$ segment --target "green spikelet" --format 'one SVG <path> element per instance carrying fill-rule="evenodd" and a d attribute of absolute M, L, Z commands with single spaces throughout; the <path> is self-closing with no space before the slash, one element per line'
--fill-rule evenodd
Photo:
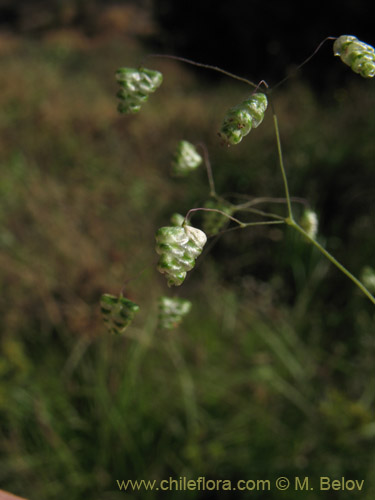
<path fill-rule="evenodd" d="M 168 286 L 177 286 L 181 285 L 185 278 L 188 271 L 192 269 L 195 265 L 195 261 L 201 253 L 206 242 L 207 238 L 204 232 L 198 229 L 188 225 L 181 226 L 168 226 L 159 228 L 156 234 L 156 251 L 160 256 L 157 268 L 159 272 L 166 275 L 168 282 Z"/>
<path fill-rule="evenodd" d="M 116 95 L 120 100 L 118 107 L 118 111 L 121 113 L 137 113 L 140 109 L 143 103 L 147 101 L 150 93 L 152 93 L 161 85 L 163 78 L 160 72 L 143 68 L 138 69 L 130 68 L 119 68 L 116 73 L 116 79 L 121 88 Z"/>
<path fill-rule="evenodd" d="M 361 274 L 361 280 L 366 287 L 367 287 L 370 292 L 375 293 L 375 271 L 372 267 L 368 266 L 365 266 L 362 271 Z"/>
<path fill-rule="evenodd" d="M 365 43 L 360 41 L 355 36 L 343 35 L 336 39 L 333 45 L 334 56 L 339 56 L 346 65 L 350 66 L 353 71 L 365 78 L 370 78 L 375 76 L 375 51 L 373 47 Z"/>
<path fill-rule="evenodd" d="M 103 320 L 106 324 L 109 331 L 114 334 L 118 334 L 123 333 L 132 321 L 136 312 L 139 310 L 139 306 L 121 295 L 119 297 L 108 294 L 103 294 L 101 298 L 101 311 Z"/>
<path fill-rule="evenodd" d="M 234 145 L 239 143 L 250 131 L 253 127 L 255 128 L 259 126 L 263 120 L 268 103 L 266 95 L 262 93 L 256 93 L 238 105 L 230 109 L 225 116 L 219 135 L 227 145 Z"/>
<path fill-rule="evenodd" d="M 203 211 L 203 229 L 206 234 L 211 235 L 216 235 L 219 231 L 223 229 L 228 222 L 228 218 L 218 212 L 212 211 Z M 234 210 L 232 206 L 224 201 L 208 200 L 204 206 L 205 208 L 216 209 L 221 211 L 229 215 L 233 214 Z"/>
<path fill-rule="evenodd" d="M 186 141 L 179 141 L 172 163 L 172 174 L 176 176 L 185 176 L 195 169 L 201 164 L 203 160 L 197 151 L 194 145 Z"/>
<path fill-rule="evenodd" d="M 170 219 L 172 226 L 181 226 L 184 224 L 185 218 L 184 216 L 178 213 L 173 213 Z M 185 224 L 190 225 L 188 222 L 185 222 Z"/>
<path fill-rule="evenodd" d="M 177 327 L 181 322 L 184 316 L 190 312 L 192 305 L 190 301 L 180 298 L 170 298 L 165 296 L 161 296 L 159 300 L 159 327 L 165 329 L 173 329 Z"/>
<path fill-rule="evenodd" d="M 311 238 L 315 238 L 317 234 L 318 230 L 318 221 L 317 214 L 313 211 L 309 209 L 306 209 L 302 215 L 301 219 L 300 220 L 300 225 L 306 232 Z"/>

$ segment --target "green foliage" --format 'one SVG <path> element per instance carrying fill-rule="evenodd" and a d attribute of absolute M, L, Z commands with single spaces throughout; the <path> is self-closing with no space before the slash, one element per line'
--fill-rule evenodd
<path fill-rule="evenodd" d="M 362 498 L 370 500 L 373 491 L 371 457 L 373 420 L 373 393 L 367 385 L 371 382 L 373 347 L 364 359 L 366 324 L 357 340 L 359 347 L 356 353 L 346 350 L 344 342 L 338 342 L 328 350 L 324 331 L 320 331 L 320 317 L 307 304 L 300 324 L 295 323 L 289 312 L 277 310 L 272 303 L 271 285 L 252 281 L 252 292 L 243 300 L 210 278 L 201 290 L 210 286 L 211 294 L 195 305 L 187 322 L 171 335 L 164 335 L 149 324 L 131 334 L 132 327 L 121 337 L 103 335 L 99 339 L 73 338 L 41 344 L 32 348 L 39 362 L 26 365 L 10 346 L 2 349 L 2 356 L 9 365 L 8 383 L 2 385 L 4 399 L 1 408 L 2 426 L 1 479 L 4 486 L 18 493 L 37 492 L 41 497 L 56 500 L 67 494 L 74 500 L 78 500 L 85 496 L 97 500 L 115 497 L 117 479 L 187 477 L 246 478 L 250 467 L 253 475 L 309 475 L 315 482 L 322 474 L 336 478 L 346 475 L 365 479 L 366 485 Z M 318 500 L 321 492 L 309 492 L 309 498 Z M 192 498 L 203 498 L 197 491 L 191 493 Z M 150 492 L 150 498 L 159 498 L 156 492 Z M 264 309 L 257 312 L 256 300 Z M 24 368 L 17 367 L 19 358 Z M 346 497 L 339 491 L 338 498 Z"/>

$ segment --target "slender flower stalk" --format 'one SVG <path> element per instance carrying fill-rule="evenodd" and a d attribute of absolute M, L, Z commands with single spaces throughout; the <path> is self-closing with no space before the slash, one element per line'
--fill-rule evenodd
<path fill-rule="evenodd" d="M 206 168 L 211 197 L 215 198 L 217 197 L 214 180 L 211 164 L 209 157 L 208 151 L 206 146 L 204 143 L 200 143 L 196 146 L 201 148 L 203 152 L 203 156 L 204 162 Z"/>
<path fill-rule="evenodd" d="M 225 212 L 221 210 L 212 208 L 198 207 L 200 208 L 194 208 L 189 210 L 185 217 L 185 220 L 188 221 L 191 214 L 198 211 L 216 212 L 224 216 L 238 224 L 240 224 L 238 225 L 245 228 L 246 224 Z"/>
<path fill-rule="evenodd" d="M 278 204 L 287 203 L 287 198 L 263 197 L 258 197 L 250 200 L 242 204 L 236 206 L 236 210 L 241 211 L 259 204 L 267 203 L 271 203 Z M 307 206 L 308 202 L 304 198 L 296 197 L 290 197 L 291 202 L 299 203 Z"/>
<path fill-rule="evenodd" d="M 368 297 L 371 302 L 375 305 L 375 298 L 364 285 L 359 279 L 358 279 L 348 270 L 331 254 L 314 238 L 293 220 L 287 221 L 287 223 L 304 236 L 324 255 L 344 274 Z"/>
<path fill-rule="evenodd" d="M 259 85 L 245 78 L 239 76 L 223 69 L 219 67 L 202 63 L 197 62 L 183 57 L 173 55 L 163 54 L 151 54 L 147 57 L 154 57 L 171 59 L 183 62 L 192 65 L 219 72 L 231 78 L 235 79 L 253 87 L 253 88 L 257 89 Z"/>
<path fill-rule="evenodd" d="M 273 117 L 275 130 L 277 145 L 278 154 L 281 171 L 284 184 L 285 194 L 287 202 L 288 210 L 288 216 L 290 220 L 293 220 L 292 208 L 288 185 L 286 173 L 283 160 L 281 144 L 279 130 L 277 117 L 274 112 Z"/>
<path fill-rule="evenodd" d="M 359 280 L 348 270 L 331 254 L 317 241 L 311 231 L 307 231 L 295 222 L 292 211 L 291 199 L 290 197 L 288 183 L 283 161 L 280 137 L 276 113 L 274 116 L 274 122 L 279 158 L 279 163 L 283 179 L 286 198 L 287 200 L 288 212 L 288 216 L 285 220 L 285 222 L 303 235 L 326 257 L 358 287 L 370 300 L 375 305 L 375 298 L 363 284 L 360 280 Z"/>

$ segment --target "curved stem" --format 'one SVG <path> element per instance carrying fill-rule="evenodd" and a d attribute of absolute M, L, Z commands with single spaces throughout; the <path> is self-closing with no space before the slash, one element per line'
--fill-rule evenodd
<path fill-rule="evenodd" d="M 295 76 L 301 68 L 313 58 L 327 40 L 336 40 L 337 37 L 328 36 L 321 42 L 320 43 L 311 55 L 309 56 L 300 64 L 295 69 L 291 74 L 285 77 L 273 86 L 272 86 L 270 90 L 271 92 L 281 85 L 286 81 Z"/>
<path fill-rule="evenodd" d="M 269 221 L 245 222 L 241 221 L 221 210 L 210 208 L 201 207 L 190 209 L 187 213 L 185 217 L 184 224 L 188 221 L 190 214 L 195 212 L 200 211 L 214 212 L 219 213 L 224 216 L 238 224 L 241 229 L 247 227 L 260 225 L 279 224 L 287 222 L 287 219 L 284 218 L 275 214 L 271 214 L 264 212 L 256 210 L 251 210 L 256 214 L 265 216 L 270 217 L 275 220 Z"/>
<path fill-rule="evenodd" d="M 217 209 L 201 207 L 197 208 L 194 208 L 189 210 L 186 215 L 185 218 L 184 225 L 189 218 L 190 214 L 199 211 L 217 212 L 238 224 L 242 227 L 246 227 L 246 223 L 244 223 L 221 210 Z"/>
<path fill-rule="evenodd" d="M 216 71 L 221 73 L 227 76 L 240 81 L 249 85 L 257 89 L 260 84 L 256 84 L 249 80 L 229 72 L 218 67 L 206 64 L 196 62 L 192 60 L 182 57 L 173 55 L 163 54 L 150 54 L 146 57 L 155 57 L 166 58 L 180 61 L 189 64 L 199 67 Z"/>
<path fill-rule="evenodd" d="M 371 302 L 375 305 L 375 298 L 363 284 L 332 255 L 321 245 L 293 220 L 291 219 L 285 221 L 295 229 L 307 238 L 314 246 L 318 248 L 321 253 L 327 258 L 344 274 L 368 297 Z"/>

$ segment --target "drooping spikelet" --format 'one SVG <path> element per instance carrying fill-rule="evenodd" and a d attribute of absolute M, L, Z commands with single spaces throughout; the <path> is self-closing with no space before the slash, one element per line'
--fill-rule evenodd
<path fill-rule="evenodd" d="M 135 313 L 139 311 L 139 306 L 130 300 L 120 295 L 119 297 L 109 294 L 103 294 L 101 298 L 101 311 L 103 319 L 109 331 L 115 334 L 123 333 L 132 321 L 134 317 Z"/>
<path fill-rule="evenodd" d="M 179 213 L 173 213 L 170 219 L 172 226 L 183 226 L 183 224 L 189 225 L 191 224 L 187 221 L 186 221 L 184 216 Z"/>
<path fill-rule="evenodd" d="M 317 214 L 313 211 L 309 209 L 306 209 L 303 213 L 301 218 L 300 221 L 300 225 L 311 238 L 315 238 L 317 234 L 318 230 L 318 219 Z"/>
<path fill-rule="evenodd" d="M 350 66 L 353 71 L 365 78 L 370 78 L 375 76 L 375 51 L 373 47 L 365 43 L 358 40 L 355 36 L 347 35 L 343 35 L 335 40 L 333 47 L 334 55 L 339 56 L 346 65 Z"/>
<path fill-rule="evenodd" d="M 201 253 L 206 242 L 207 238 L 204 232 L 186 224 L 182 226 L 168 226 L 159 228 L 156 234 L 156 251 L 160 256 L 157 268 L 159 272 L 166 275 L 168 282 L 168 286 L 177 286 L 181 285 L 185 278 L 188 271 L 192 269 L 195 265 L 195 261 Z"/>
<path fill-rule="evenodd" d="M 268 103 L 266 95 L 262 93 L 256 93 L 238 105 L 230 109 L 225 116 L 219 135 L 227 145 L 234 145 L 239 143 L 250 131 L 254 126 L 254 128 L 258 127 L 263 120 Z"/>
<path fill-rule="evenodd" d="M 367 287 L 370 292 L 375 293 L 375 269 L 369 266 L 365 266 L 362 270 L 361 275 L 361 280 L 366 287 Z"/>
<path fill-rule="evenodd" d="M 159 324 L 160 328 L 167 329 L 173 329 L 177 327 L 181 322 L 184 316 L 190 312 L 192 306 L 191 302 L 185 299 L 179 298 L 173 298 L 162 296 L 159 300 Z"/>
<path fill-rule="evenodd" d="M 172 174 L 176 176 L 183 176 L 187 175 L 194 170 L 202 163 L 203 159 L 197 151 L 194 145 L 186 141 L 180 141 L 175 152 L 174 157 L 172 163 Z"/>
<path fill-rule="evenodd" d="M 116 95 L 120 100 L 118 107 L 118 111 L 121 113 L 137 113 L 140 109 L 143 103 L 147 101 L 150 93 L 153 93 L 161 85 L 163 78 L 160 72 L 143 68 L 138 69 L 130 68 L 119 68 L 116 73 L 116 79 L 121 88 Z"/>

